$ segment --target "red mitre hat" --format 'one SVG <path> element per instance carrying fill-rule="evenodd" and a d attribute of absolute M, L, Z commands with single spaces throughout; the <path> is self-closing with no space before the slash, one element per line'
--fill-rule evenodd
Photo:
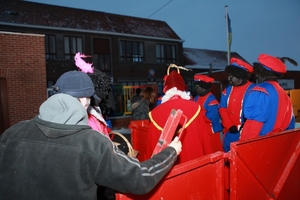
<path fill-rule="evenodd" d="M 244 69 L 244 70 L 249 72 L 250 73 L 254 72 L 253 71 L 253 67 L 251 65 L 244 61 L 236 58 L 231 58 L 230 61 L 230 65 L 231 65 Z"/>
<path fill-rule="evenodd" d="M 264 67 L 269 70 L 271 70 L 278 73 L 286 73 L 286 67 L 285 65 L 279 58 L 265 54 L 260 54 L 258 58 L 259 63 Z"/>
<path fill-rule="evenodd" d="M 201 74 L 195 74 L 194 77 L 194 81 L 202 81 L 208 83 L 212 83 L 214 80 L 215 79 L 208 76 Z"/>
<path fill-rule="evenodd" d="M 186 86 L 185 82 L 183 78 L 177 70 L 173 70 L 168 74 L 170 75 L 165 75 L 164 80 L 164 87 L 163 92 L 166 93 L 166 91 L 167 91 L 172 88 L 175 87 L 179 90 L 184 91 L 186 90 Z"/>

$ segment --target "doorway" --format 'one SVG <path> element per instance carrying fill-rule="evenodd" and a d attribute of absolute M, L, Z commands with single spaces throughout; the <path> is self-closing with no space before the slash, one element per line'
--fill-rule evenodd
<path fill-rule="evenodd" d="M 8 107 L 8 103 L 7 86 L 6 79 L 4 78 L 0 78 L 0 136 L 8 127 L 9 129 L 9 122 Z"/>

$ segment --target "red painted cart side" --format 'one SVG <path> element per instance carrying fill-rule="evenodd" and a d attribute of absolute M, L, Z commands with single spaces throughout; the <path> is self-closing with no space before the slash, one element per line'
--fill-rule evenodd
<path fill-rule="evenodd" d="M 296 130 L 287 131 L 277 134 L 245 141 L 238 142 L 231 144 L 230 157 L 230 200 L 249 199 L 270 199 L 287 200 L 300 199 L 300 160 L 299 156 L 300 148 L 300 129 L 294 129 Z"/>
<path fill-rule="evenodd" d="M 139 152 L 137 156 L 137 158 L 140 162 L 144 161 L 150 157 L 151 157 L 151 155 L 147 155 L 146 150 L 147 145 L 148 129 L 150 121 L 148 120 L 133 120 L 135 121 L 131 121 L 129 125 L 129 128 L 131 132 L 131 142 L 133 149 L 137 150 Z"/>
<path fill-rule="evenodd" d="M 293 129 L 295 130 L 286 131 L 272 135 L 249 140 L 236 142 L 231 144 L 231 149 L 229 153 L 218 152 L 195 159 L 188 162 L 175 165 L 168 175 L 149 193 L 145 195 L 135 195 L 117 194 L 115 198 L 120 200 L 141 199 L 188 199 L 214 199 L 221 200 L 258 199 L 291 200 L 300 198 L 300 129 Z M 139 143 L 146 142 L 143 138 L 147 132 L 148 127 L 142 127 L 137 128 L 135 144 L 139 146 Z M 141 128 L 145 128 L 144 134 L 140 134 Z M 144 144 L 139 147 L 145 147 Z"/>
<path fill-rule="evenodd" d="M 214 200 L 224 199 L 224 153 L 220 152 L 216 152 L 216 153 L 205 156 L 174 166 L 170 172 L 151 192 L 145 195 L 116 194 L 116 199 L 119 200 L 149 200 L 158 200 L 165 199 L 163 200 L 174 199 L 216 199 Z"/>

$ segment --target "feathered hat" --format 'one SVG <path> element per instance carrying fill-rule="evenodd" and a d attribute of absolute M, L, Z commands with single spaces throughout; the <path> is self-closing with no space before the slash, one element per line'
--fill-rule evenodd
<path fill-rule="evenodd" d="M 268 70 L 275 71 L 273 72 L 279 73 L 281 74 L 286 73 L 286 67 L 283 61 L 279 58 L 266 54 L 260 54 L 258 58 L 259 64 L 263 67 Z"/>
<path fill-rule="evenodd" d="M 250 77 L 250 73 L 254 72 L 253 71 L 253 67 L 248 63 L 240 59 L 234 57 L 230 59 L 230 65 L 228 65 L 225 69 L 225 71 L 229 73 L 238 78 L 246 80 Z"/>
<path fill-rule="evenodd" d="M 74 57 L 75 64 L 79 69 L 81 71 L 85 73 L 93 73 L 94 69 L 92 66 L 93 65 L 92 63 L 88 63 L 83 60 L 82 58 L 86 58 L 91 56 L 87 56 L 84 54 L 79 53 L 81 52 L 77 52 Z"/>
<path fill-rule="evenodd" d="M 210 89 L 211 87 L 211 85 L 214 80 L 214 78 L 207 76 L 203 74 L 195 74 L 194 77 L 194 83 L 195 87 L 197 85 L 201 87 L 202 88 L 206 89 Z"/>
<path fill-rule="evenodd" d="M 203 74 L 195 74 L 194 77 L 194 81 L 196 82 L 200 82 L 200 81 L 208 83 L 212 83 L 214 80 L 214 78 L 207 76 Z"/>
<path fill-rule="evenodd" d="M 82 54 L 79 52 L 75 54 L 74 58 L 75 64 L 79 69 L 79 71 L 81 71 L 89 75 L 94 85 L 96 95 L 94 95 L 95 98 L 106 99 L 108 95 L 108 93 L 111 89 L 111 84 L 112 86 L 111 79 L 107 74 L 106 74 L 100 70 L 93 67 L 93 63 L 88 63 L 84 60 L 82 59 L 84 58 L 91 57 L 84 54 Z"/>

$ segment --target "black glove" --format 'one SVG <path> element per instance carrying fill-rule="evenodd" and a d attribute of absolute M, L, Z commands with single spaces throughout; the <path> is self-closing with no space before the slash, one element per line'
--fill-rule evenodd
<path fill-rule="evenodd" d="M 232 126 L 229 128 L 229 132 L 232 133 L 238 133 L 239 132 L 236 126 L 234 126 L 236 125 Z"/>

